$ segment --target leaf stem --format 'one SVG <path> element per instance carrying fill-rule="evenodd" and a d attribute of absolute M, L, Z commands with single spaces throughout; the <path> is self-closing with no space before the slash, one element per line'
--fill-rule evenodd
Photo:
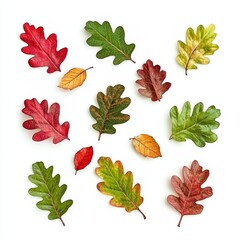
<path fill-rule="evenodd" d="M 65 225 L 65 224 L 60 216 L 59 218 L 62 223 L 64 227 Z"/>
<path fill-rule="evenodd" d="M 177 226 L 180 227 L 181 221 L 182 221 L 183 215 L 181 213 L 181 216 Z"/>
<path fill-rule="evenodd" d="M 146 218 L 146 215 L 138 208 L 137 209 L 142 215 L 145 221 Z"/>

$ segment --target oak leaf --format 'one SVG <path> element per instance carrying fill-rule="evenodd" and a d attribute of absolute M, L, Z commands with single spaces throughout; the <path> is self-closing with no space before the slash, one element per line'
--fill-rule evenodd
<path fill-rule="evenodd" d="M 84 82 L 87 76 L 86 70 L 90 69 L 94 67 L 91 67 L 86 69 L 78 68 L 73 68 L 70 70 L 61 78 L 59 86 L 61 88 L 69 90 L 72 90 L 82 85 Z"/>
<path fill-rule="evenodd" d="M 28 99 L 24 101 L 25 106 L 22 110 L 23 113 L 32 117 L 32 119 L 27 120 L 23 122 L 23 127 L 29 130 L 40 129 L 40 131 L 34 133 L 32 139 L 35 141 L 41 141 L 51 137 L 53 137 L 53 143 L 55 144 L 60 142 L 65 139 L 69 140 L 68 135 L 69 128 L 70 126 L 69 122 L 65 122 L 61 125 L 59 122 L 60 109 L 60 105 L 57 103 L 53 103 L 48 110 L 48 101 L 44 100 L 40 103 L 34 98 L 30 100 Z"/>
<path fill-rule="evenodd" d="M 205 29 L 202 24 L 197 27 L 196 34 L 192 28 L 188 28 L 186 32 L 186 43 L 183 42 L 179 40 L 177 44 L 178 44 L 178 49 L 179 53 L 176 58 L 178 63 L 185 68 L 185 73 L 187 76 L 187 70 L 192 69 L 197 69 L 196 63 L 197 64 L 208 64 L 210 61 L 208 57 L 205 56 L 209 55 L 213 55 L 215 51 L 219 48 L 217 44 L 212 43 L 215 38 L 217 34 L 215 32 L 214 34 L 215 27 L 212 23 Z"/>
<path fill-rule="evenodd" d="M 213 195 L 212 188 L 208 187 L 202 188 L 201 185 L 206 181 L 209 176 L 209 170 L 205 170 L 203 171 L 197 160 L 193 160 L 190 170 L 188 167 L 184 166 L 182 171 L 183 175 L 183 181 L 177 176 L 172 176 L 171 181 L 173 187 L 178 195 L 178 197 L 170 194 L 167 198 L 168 203 L 174 207 L 181 215 L 180 219 L 178 223 L 179 228 L 183 217 L 183 216 L 188 215 L 193 215 L 200 214 L 203 209 L 202 205 L 196 203 L 196 202 L 212 196 Z"/>
<path fill-rule="evenodd" d="M 100 59 L 102 59 L 110 56 L 114 56 L 113 65 L 117 65 L 126 60 L 130 60 L 135 63 L 132 59 L 131 55 L 135 47 L 135 44 L 126 44 L 125 39 L 125 34 L 124 30 L 122 26 L 118 26 L 115 31 L 114 33 L 109 22 L 105 21 L 101 24 L 96 21 L 88 21 L 84 29 L 92 35 L 87 39 L 87 44 L 91 46 L 102 47 L 102 49 L 101 50 L 97 52 L 96 57 Z"/>
<path fill-rule="evenodd" d="M 92 159 L 93 155 L 93 147 L 91 146 L 80 149 L 78 152 L 77 151 L 74 157 L 74 161 L 75 169 L 76 170 L 75 175 L 78 173 L 76 172 L 83 169 L 88 165 L 89 165 Z"/>
<path fill-rule="evenodd" d="M 20 34 L 20 39 L 29 45 L 24 47 L 20 50 L 26 54 L 35 55 L 27 61 L 31 67 L 48 67 L 47 72 L 52 73 L 56 71 L 60 71 L 60 66 L 66 57 L 68 50 L 67 48 L 63 48 L 58 51 L 56 50 L 57 46 L 57 38 L 56 34 L 52 33 L 47 39 L 45 39 L 44 32 L 44 28 L 42 27 L 35 28 L 35 26 L 25 22 L 23 26 L 25 33 Z"/>
<path fill-rule="evenodd" d="M 93 124 L 92 127 L 99 132 L 99 135 L 98 140 L 100 140 L 101 136 L 104 133 L 113 134 L 117 131 L 116 130 L 113 126 L 115 124 L 121 124 L 127 122 L 130 118 L 129 114 L 125 114 L 121 113 L 121 111 L 128 107 L 131 102 L 131 100 L 129 97 L 121 98 L 122 93 L 124 92 L 125 88 L 122 84 L 118 84 L 114 86 L 108 86 L 106 93 L 106 95 L 100 91 L 97 95 L 97 103 L 98 101 L 99 109 L 95 106 L 91 105 L 89 109 L 90 113 L 94 119 L 96 119 L 97 123 Z"/>
<path fill-rule="evenodd" d="M 131 170 L 124 174 L 124 169 L 122 164 L 119 160 L 114 163 L 112 161 L 109 157 L 100 157 L 98 161 L 99 166 L 95 170 L 96 174 L 104 181 L 97 184 L 97 189 L 104 194 L 109 195 L 113 197 L 110 201 L 110 205 L 117 207 L 123 207 L 128 213 L 134 210 L 138 210 L 142 215 L 145 220 L 147 218 L 139 208 L 143 201 L 143 197 L 140 196 L 141 188 L 139 182 L 133 186 L 133 175 Z"/>
<path fill-rule="evenodd" d="M 129 140 L 132 140 L 132 144 L 136 151 L 145 157 L 157 158 L 162 156 L 160 151 L 160 147 L 159 145 L 153 137 L 147 134 L 141 134 Z"/>
<path fill-rule="evenodd" d="M 60 179 L 60 175 L 58 174 L 53 177 L 52 175 L 53 171 L 53 165 L 48 168 L 45 167 L 43 162 L 37 162 L 32 165 L 33 174 L 29 175 L 28 179 L 38 187 L 29 189 L 29 194 L 33 196 L 41 197 L 42 199 L 41 201 L 37 202 L 36 206 L 40 209 L 50 211 L 47 219 L 52 220 L 59 219 L 65 227 L 65 224 L 62 219 L 62 217 L 73 203 L 73 200 L 67 200 L 62 203 L 61 199 L 68 188 L 66 184 L 59 186 Z"/>
<path fill-rule="evenodd" d="M 214 106 L 207 107 L 209 108 L 204 112 L 204 106 L 202 102 L 197 103 L 194 107 L 191 114 L 191 106 L 188 101 L 184 103 L 181 113 L 176 106 L 172 107 L 170 111 L 170 117 L 172 125 L 172 132 L 170 138 L 178 141 L 186 141 L 186 138 L 190 139 L 199 147 L 204 147 L 206 143 L 211 143 L 215 142 L 218 138 L 216 134 L 212 132 L 213 129 L 217 129 L 219 127 L 220 123 L 215 120 L 221 115 L 221 111 Z"/>
<path fill-rule="evenodd" d="M 137 74 L 142 78 L 137 80 L 135 82 L 143 87 L 138 90 L 141 95 L 151 98 L 152 101 L 160 101 L 162 97 L 163 94 L 171 87 L 171 83 L 167 82 L 163 83 L 165 79 L 166 75 L 166 71 L 162 70 L 161 69 L 160 65 L 156 65 L 154 66 L 152 61 L 151 60 L 147 60 L 145 64 L 143 64 L 143 69 L 141 69 L 137 70 Z"/>

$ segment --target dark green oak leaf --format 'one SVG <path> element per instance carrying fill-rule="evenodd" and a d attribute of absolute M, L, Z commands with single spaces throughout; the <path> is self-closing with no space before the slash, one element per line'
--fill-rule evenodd
<path fill-rule="evenodd" d="M 119 84 L 118 85 L 112 86 L 108 86 L 107 91 L 105 96 L 104 93 L 100 92 L 97 95 L 97 100 L 99 107 L 98 109 L 96 106 L 91 105 L 89 109 L 90 113 L 94 119 L 96 119 L 97 123 L 93 124 L 92 127 L 99 132 L 99 135 L 98 140 L 100 140 L 101 136 L 102 133 L 113 134 L 117 131 L 116 130 L 113 126 L 115 124 L 121 124 L 127 122 L 130 118 L 129 114 L 125 114 L 121 113 L 121 111 L 128 107 L 131 102 L 131 100 L 129 97 L 121 98 L 122 93 L 124 92 L 125 88 L 123 85 Z"/>
<path fill-rule="evenodd" d="M 143 197 L 140 196 L 141 188 L 139 182 L 133 186 L 133 175 L 131 170 L 124 174 L 124 169 L 122 164 L 119 160 L 114 163 L 112 161 L 109 157 L 100 157 L 98 161 L 99 166 L 95 170 L 96 174 L 104 181 L 97 184 L 97 189 L 104 194 L 109 195 L 113 197 L 110 201 L 110 205 L 117 207 L 123 207 L 128 213 L 134 210 L 138 210 L 142 215 L 145 220 L 147 218 L 139 208 L 143 201 Z"/>
<path fill-rule="evenodd" d="M 170 111 L 170 116 L 172 127 L 172 133 L 169 139 L 173 139 L 177 141 L 186 141 L 186 139 L 190 139 L 199 147 L 204 147 L 206 143 L 214 143 L 217 139 L 217 135 L 211 131 L 214 129 L 216 129 L 219 127 L 220 123 L 215 120 L 221 115 L 221 111 L 214 106 L 210 106 L 206 111 L 203 111 L 204 107 L 203 103 L 201 101 L 195 105 L 191 115 L 191 106 L 188 101 L 184 103 L 181 113 L 176 106 L 172 107 Z"/>
<path fill-rule="evenodd" d="M 33 196 L 41 197 L 42 199 L 41 201 L 37 202 L 36 206 L 42 210 L 46 210 L 50 211 L 48 218 L 49 220 L 60 219 L 63 225 L 66 226 L 62 219 L 62 215 L 64 215 L 72 204 L 73 204 L 73 200 L 67 200 L 62 203 L 61 199 L 67 189 L 67 185 L 63 184 L 64 185 L 59 186 L 60 179 L 60 175 L 58 174 L 53 177 L 52 175 L 53 171 L 53 165 L 46 169 L 43 162 L 37 162 L 32 165 L 33 175 L 29 175 L 28 179 L 38 187 L 29 189 L 29 194 Z"/>
<path fill-rule="evenodd" d="M 117 65 L 126 60 L 130 60 L 135 63 L 132 59 L 131 55 L 135 47 L 135 44 L 126 44 L 125 39 L 125 33 L 123 27 L 119 26 L 116 29 L 114 33 L 109 22 L 105 21 L 101 24 L 96 21 L 88 21 L 84 29 L 92 35 L 87 39 L 87 44 L 91 46 L 99 47 L 103 47 L 102 48 L 101 50 L 97 52 L 96 57 L 100 59 L 107 58 L 105 57 L 113 56 L 115 57 L 113 63 L 115 65 Z"/>
<path fill-rule="evenodd" d="M 179 40 L 177 44 L 178 44 L 178 49 L 179 53 L 177 56 L 177 62 L 182 66 L 185 68 L 185 73 L 187 76 L 187 70 L 192 69 L 197 69 L 196 63 L 197 64 L 208 64 L 210 61 L 208 57 L 205 56 L 208 55 L 213 55 L 215 51 L 219 48 L 217 44 L 212 43 L 215 38 L 217 34 L 215 32 L 214 34 L 215 27 L 212 23 L 205 29 L 202 24 L 197 27 L 196 34 L 192 28 L 188 28 L 186 32 L 186 43 L 183 43 L 183 42 Z"/>

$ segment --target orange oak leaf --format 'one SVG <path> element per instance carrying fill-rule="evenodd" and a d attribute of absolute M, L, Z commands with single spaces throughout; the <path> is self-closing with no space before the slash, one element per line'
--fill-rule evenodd
<path fill-rule="evenodd" d="M 62 78 L 60 81 L 60 83 L 58 86 L 58 87 L 69 90 L 72 90 L 82 85 L 86 79 L 87 75 L 86 71 L 89 69 L 94 68 L 92 67 L 86 69 L 78 68 L 73 68 L 66 73 Z"/>
<path fill-rule="evenodd" d="M 157 158 L 162 156 L 160 151 L 160 147 L 153 137 L 147 134 L 141 134 L 133 138 L 130 138 L 131 141 L 132 139 L 132 144 L 136 151 L 145 157 Z"/>
<path fill-rule="evenodd" d="M 58 51 L 56 50 L 57 46 L 57 36 L 53 33 L 46 39 L 44 35 L 44 28 L 42 27 L 35 28 L 35 26 L 28 23 L 24 23 L 23 27 L 25 32 L 20 34 L 20 39 L 29 45 L 24 47 L 20 50 L 26 54 L 35 55 L 27 61 L 31 67 L 48 67 L 47 72 L 52 73 L 56 71 L 60 71 L 60 66 L 66 57 L 68 50 L 66 47 L 61 49 Z"/>
<path fill-rule="evenodd" d="M 28 99 L 24 101 L 25 106 L 22 110 L 23 113 L 32 117 L 31 119 L 24 121 L 22 125 L 24 128 L 29 130 L 40 129 L 40 131 L 34 133 L 32 139 L 35 141 L 41 141 L 51 137 L 53 137 L 53 143 L 55 144 L 67 139 L 69 140 L 68 135 L 69 128 L 70 126 L 69 122 L 65 122 L 61 125 L 59 122 L 60 109 L 60 105 L 57 103 L 53 103 L 48 109 L 48 101 L 44 100 L 40 103 L 34 98 L 30 100 Z"/>
<path fill-rule="evenodd" d="M 181 215 L 178 225 L 179 228 L 184 215 L 193 215 L 200 214 L 203 209 L 202 205 L 196 203 L 196 202 L 212 196 L 213 192 L 211 187 L 207 187 L 203 188 L 201 186 L 207 179 L 209 175 L 209 170 L 204 170 L 204 172 L 196 159 L 192 163 L 190 170 L 188 167 L 184 166 L 182 171 L 183 175 L 184 183 L 180 178 L 176 176 L 172 176 L 171 181 L 172 185 L 179 197 L 173 195 L 169 195 L 167 198 L 168 203 L 174 207 Z"/>
<path fill-rule="evenodd" d="M 145 64 L 143 64 L 143 69 L 141 69 L 137 70 L 137 73 L 141 79 L 136 80 L 136 83 L 142 86 L 143 87 L 138 90 L 141 95 L 151 98 L 152 101 L 160 101 L 162 97 L 163 94 L 171 87 L 171 83 L 167 82 L 163 83 L 165 79 L 166 75 L 166 71 L 162 70 L 161 69 L 160 65 L 156 65 L 154 66 L 152 61 L 151 60 L 147 60 Z"/>

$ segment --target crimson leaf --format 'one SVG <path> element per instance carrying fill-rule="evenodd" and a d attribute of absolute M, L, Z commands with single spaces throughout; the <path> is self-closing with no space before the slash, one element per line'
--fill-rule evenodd
<path fill-rule="evenodd" d="M 32 139 L 35 141 L 41 141 L 53 136 L 53 143 L 55 144 L 60 142 L 65 139 L 69 140 L 68 135 L 69 128 L 70 126 L 69 122 L 65 122 L 61 125 L 59 124 L 60 106 L 58 103 L 53 103 L 48 110 L 48 104 L 47 100 L 43 100 L 40 104 L 35 98 L 29 100 L 28 99 L 24 101 L 25 106 L 22 110 L 23 113 L 32 117 L 32 119 L 27 120 L 23 122 L 23 127 L 26 129 L 31 130 L 40 128 L 40 132 L 34 133 Z"/>
<path fill-rule="evenodd" d="M 145 64 L 143 64 L 143 69 L 141 69 L 137 70 L 137 74 L 142 78 L 135 81 L 144 88 L 138 90 L 141 95 L 148 97 L 153 101 L 161 100 L 163 94 L 171 87 L 171 83 L 167 82 L 163 83 L 165 79 L 166 75 L 166 71 L 162 70 L 161 69 L 160 65 L 156 65 L 154 66 L 152 61 L 151 60 L 147 60 Z"/>
<path fill-rule="evenodd" d="M 52 73 L 56 71 L 60 71 L 60 66 L 66 57 L 68 50 L 67 48 L 63 48 L 58 51 L 56 50 L 57 44 L 57 38 L 56 34 L 52 33 L 47 39 L 45 39 L 43 27 L 34 28 L 36 27 L 28 23 L 24 23 L 23 27 L 25 32 L 20 34 L 20 39 L 29 45 L 24 47 L 20 50 L 26 54 L 35 55 L 27 61 L 31 67 L 44 67 L 44 66 L 48 67 L 47 72 Z"/>

